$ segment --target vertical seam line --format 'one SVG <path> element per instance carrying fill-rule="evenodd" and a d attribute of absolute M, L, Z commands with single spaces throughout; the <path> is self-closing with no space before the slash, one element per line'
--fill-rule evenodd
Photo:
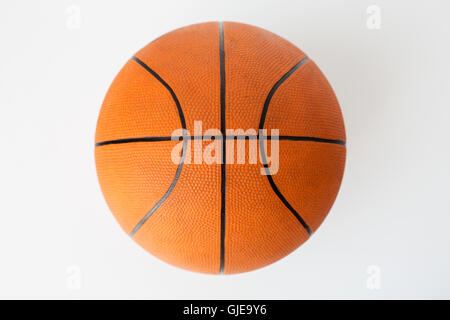
<path fill-rule="evenodd" d="M 222 139 L 221 185 L 221 200 L 220 223 L 220 265 L 219 272 L 221 275 L 224 271 L 225 261 L 225 221 L 226 199 L 226 142 L 225 144 L 226 139 Z M 223 22 L 219 22 L 219 44 L 220 66 L 220 123 L 222 136 L 225 137 L 226 136 L 225 103 L 226 103 L 225 98 L 226 83 L 225 72 L 225 58 L 224 39 L 224 35 Z"/>

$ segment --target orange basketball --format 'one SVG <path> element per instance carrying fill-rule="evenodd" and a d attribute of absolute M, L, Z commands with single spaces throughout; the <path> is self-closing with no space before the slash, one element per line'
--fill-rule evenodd
<path fill-rule="evenodd" d="M 344 123 L 339 105 L 330 85 L 315 63 L 293 44 L 274 34 L 254 26 L 231 22 L 210 22 L 188 26 L 171 32 L 151 42 L 128 61 L 112 83 L 105 98 L 97 123 L 95 155 L 99 181 L 107 204 L 124 231 L 146 250 L 162 260 L 176 266 L 198 272 L 231 274 L 253 270 L 275 262 L 290 253 L 308 239 L 324 220 L 334 201 L 341 183 L 346 156 Z"/>

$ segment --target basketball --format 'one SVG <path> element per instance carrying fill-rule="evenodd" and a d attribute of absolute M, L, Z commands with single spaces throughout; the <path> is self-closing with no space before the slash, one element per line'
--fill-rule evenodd
<path fill-rule="evenodd" d="M 332 88 L 312 58 L 288 41 L 268 31 L 246 24 L 231 22 L 207 22 L 180 28 L 155 39 L 129 59 L 113 81 L 106 95 L 98 119 L 95 140 L 95 157 L 99 183 L 108 206 L 123 230 L 143 248 L 156 257 L 172 265 L 193 271 L 214 274 L 229 274 L 246 272 L 266 266 L 288 255 L 312 236 L 330 211 L 339 190 L 345 165 L 346 139 L 342 113 Z"/>

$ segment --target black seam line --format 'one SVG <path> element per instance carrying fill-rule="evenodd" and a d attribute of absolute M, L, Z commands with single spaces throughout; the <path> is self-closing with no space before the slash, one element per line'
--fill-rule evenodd
<path fill-rule="evenodd" d="M 179 101 L 175 93 L 171 87 L 154 71 L 138 58 L 134 56 L 130 59 L 136 61 L 140 65 L 153 76 L 162 84 L 164 85 L 171 95 L 176 105 L 183 130 L 183 143 L 182 154 L 180 158 L 180 162 L 177 168 L 174 179 L 166 192 L 162 197 L 146 214 L 137 224 L 130 233 L 129 236 L 133 237 L 134 235 L 143 225 L 150 217 L 161 205 L 168 197 L 173 190 L 180 176 L 186 153 L 187 147 L 187 142 L 186 123 L 184 115 Z"/>
<path fill-rule="evenodd" d="M 259 125 L 259 129 L 261 130 L 263 129 L 265 120 L 270 102 L 274 94 L 281 84 L 290 76 L 300 67 L 308 61 L 310 60 L 309 57 L 306 57 L 300 61 L 279 79 L 274 85 L 271 89 L 267 97 L 266 98 L 261 116 Z"/>
<path fill-rule="evenodd" d="M 226 157 L 226 144 L 222 142 L 222 150 L 221 179 L 221 200 L 220 223 L 220 263 L 219 272 L 221 275 L 224 271 L 225 261 L 225 227 L 226 219 L 225 221 L 226 199 L 226 165 L 225 161 Z M 219 22 L 219 47 L 220 69 L 220 123 L 222 136 L 226 136 L 226 120 L 225 122 L 226 114 L 225 109 L 226 105 L 225 96 L 226 91 L 225 64 L 224 34 L 224 29 L 223 22 Z"/>
<path fill-rule="evenodd" d="M 226 135 L 225 138 L 227 140 L 233 140 L 231 139 L 240 140 L 248 140 L 265 139 L 269 140 L 276 139 L 280 140 L 297 141 L 306 141 L 324 143 L 336 144 L 344 146 L 346 145 L 346 142 L 341 140 L 320 138 L 319 137 L 299 136 L 289 136 L 285 135 L 275 136 L 244 135 Z M 106 145 L 117 144 L 131 143 L 140 142 L 150 142 L 173 141 L 181 141 L 183 138 L 183 136 L 147 136 L 149 137 L 128 138 L 113 140 L 104 141 L 96 143 L 94 147 L 98 147 Z M 187 135 L 187 139 L 194 140 L 222 140 L 222 135 L 213 136 L 215 135 L 193 136 Z"/>
<path fill-rule="evenodd" d="M 273 190 L 283 203 L 291 212 L 297 219 L 305 229 L 310 236 L 312 233 L 311 229 L 301 216 L 290 204 L 282 194 L 276 185 L 270 173 L 267 163 L 267 161 L 264 149 L 264 139 L 259 139 L 260 147 L 261 159 L 266 172 L 266 175 L 271 186 Z M 259 130 L 262 130 L 264 126 L 265 120 L 271 99 L 276 91 L 285 80 L 291 75 L 300 67 L 308 61 L 310 60 L 306 57 L 300 61 L 278 80 L 274 85 L 270 91 L 264 103 L 263 109 L 259 125 Z"/>
<path fill-rule="evenodd" d="M 300 141 L 306 141 L 324 143 L 336 144 L 344 146 L 346 146 L 346 142 L 342 140 L 332 139 L 321 138 L 317 137 L 301 136 L 281 136 L 281 135 L 277 137 L 279 140 Z M 273 139 L 274 137 L 276 140 L 276 137 L 266 136 L 269 140 Z"/>
<path fill-rule="evenodd" d="M 106 145 L 117 144 L 121 144 L 137 142 L 147 142 L 166 141 L 170 141 L 172 137 L 166 136 L 149 136 L 149 137 L 129 138 L 120 139 L 114 140 L 103 141 L 95 144 L 96 147 L 98 147 Z"/>

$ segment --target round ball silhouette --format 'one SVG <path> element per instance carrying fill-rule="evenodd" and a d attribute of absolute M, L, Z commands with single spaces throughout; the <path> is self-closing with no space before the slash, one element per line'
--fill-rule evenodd
<path fill-rule="evenodd" d="M 129 59 L 111 84 L 103 103 L 97 124 L 95 154 L 98 177 L 107 204 L 123 230 L 149 253 L 170 264 L 193 271 L 213 274 L 246 272 L 271 264 L 295 250 L 315 232 L 328 213 L 338 193 L 344 169 L 346 152 L 344 123 L 337 99 L 329 83 L 312 59 L 290 42 L 261 28 L 234 22 L 208 22 L 177 29 L 154 40 Z"/>

